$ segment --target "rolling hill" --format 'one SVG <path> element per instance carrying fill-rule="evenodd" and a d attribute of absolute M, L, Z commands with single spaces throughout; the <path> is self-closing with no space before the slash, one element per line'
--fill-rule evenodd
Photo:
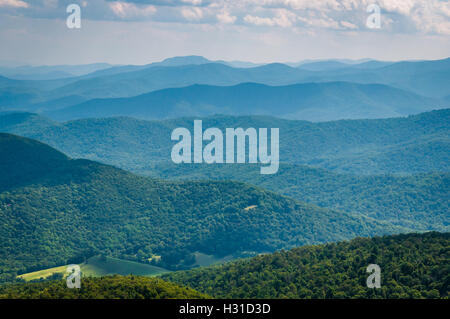
<path fill-rule="evenodd" d="M 106 99 L 95 99 L 54 111 L 46 112 L 47 116 L 61 121 L 86 118 L 98 118 L 118 116 L 126 116 L 142 119 L 162 119 L 184 117 L 202 117 L 216 114 L 235 115 L 258 115 L 275 116 L 293 120 L 326 121 L 344 119 L 355 119 L 384 118 L 410 115 L 450 106 L 446 101 L 426 98 L 408 92 L 383 85 L 375 84 L 365 85 L 342 82 L 331 82 L 329 83 L 308 83 L 277 87 L 253 83 L 245 83 L 230 87 L 197 85 L 181 88 L 174 88 L 161 90 L 130 98 Z"/>
<path fill-rule="evenodd" d="M 126 275 L 149 276 L 154 276 L 169 272 L 168 270 L 148 264 L 140 263 L 99 255 L 100 256 L 94 256 L 88 259 L 79 265 L 83 277 L 101 277 L 109 275 Z M 67 270 L 67 265 L 56 267 L 19 275 L 18 278 L 28 281 L 47 280 L 56 277 L 64 278 L 68 275 Z"/>
<path fill-rule="evenodd" d="M 267 84 L 287 84 L 294 83 L 285 77 L 291 73 L 291 78 L 296 76 L 300 71 L 281 64 L 275 64 L 252 68 L 247 69 L 235 68 L 219 63 L 210 63 L 208 64 L 172 66 L 157 66 L 141 69 L 134 71 L 79 80 L 55 89 L 51 93 L 52 98 L 57 98 L 69 95 L 77 95 L 89 98 L 100 98 L 129 97 L 167 88 L 175 88 L 188 86 L 196 84 L 203 84 L 219 86 L 236 85 L 240 83 L 251 82 L 255 82 Z"/>
<path fill-rule="evenodd" d="M 300 69 L 312 71 L 333 71 L 352 68 L 355 69 L 376 69 L 393 64 L 396 62 L 380 61 L 368 59 L 356 60 L 341 60 L 337 60 L 309 61 L 305 63 L 301 63 L 300 65 L 294 65 L 290 64 L 288 65 L 296 67 Z"/>
<path fill-rule="evenodd" d="M 392 299 L 449 298 L 449 255 L 450 233 L 425 233 L 369 238 L 358 238 L 347 242 L 305 247 L 263 255 L 218 266 L 173 273 L 163 276 L 164 279 L 188 286 L 217 298 L 331 298 L 365 298 Z M 369 275 L 366 271 L 368 264 L 378 264 L 381 269 L 381 289 L 368 289 L 365 281 Z"/>
<path fill-rule="evenodd" d="M 281 164 L 278 174 L 272 175 L 261 175 L 256 165 L 232 165 L 218 164 L 213 166 L 206 164 L 194 164 L 178 165 L 171 163 L 157 163 L 148 175 L 165 179 L 200 180 L 232 180 L 246 182 L 290 197 L 295 199 L 322 207 L 361 214 L 379 220 L 387 221 L 395 225 L 418 231 L 436 230 L 441 231 L 450 231 L 450 173 L 443 173 L 421 174 L 409 176 L 375 175 L 367 176 L 358 176 L 350 174 L 340 174 L 321 169 L 306 166 L 287 164 Z"/>
<path fill-rule="evenodd" d="M 229 127 L 276 127 L 280 128 L 280 161 L 284 163 L 316 166 L 339 172 L 366 174 L 445 172 L 449 171 L 450 155 L 450 108 L 407 117 L 376 120 L 358 120 L 315 123 L 277 119 L 272 117 L 250 116 L 235 117 L 227 116 L 214 116 L 203 119 L 203 126 L 223 129 Z M 171 131 L 178 127 L 192 128 L 194 118 L 159 121 L 144 121 L 126 118 L 87 119 L 60 123 L 53 122 L 48 119 L 35 114 L 25 113 L 0 113 L 0 131 L 16 134 L 36 139 L 48 144 L 75 158 L 85 158 L 102 162 L 140 173 L 151 171 L 154 163 L 170 161 L 170 154 L 173 143 L 170 139 Z"/>
<path fill-rule="evenodd" d="M 233 117 L 219 116 L 203 119 L 209 126 L 228 127 L 248 126 L 259 127 L 279 126 L 282 133 L 280 170 L 276 175 L 262 176 L 256 165 L 176 165 L 170 162 L 170 132 L 174 127 L 192 126 L 191 118 L 157 122 L 120 118 L 81 120 L 64 123 L 56 123 L 34 114 L 24 113 L 8 113 L 0 115 L 0 130 L 36 138 L 61 150 L 73 157 L 80 157 L 112 164 L 142 174 L 163 179 L 230 180 L 246 182 L 322 207 L 359 214 L 386 221 L 411 230 L 422 231 L 430 230 L 449 231 L 449 145 L 448 136 L 449 110 L 442 110 L 404 118 L 363 121 L 343 121 L 315 124 L 298 121 L 287 121 L 262 117 Z M 392 176 L 385 173 L 417 173 L 411 176 Z M 322 165 L 329 170 L 304 166 L 305 162 L 310 165 Z M 363 173 L 362 177 L 347 173 Z M 370 172 L 383 174 L 369 176 Z M 423 145 L 429 145 L 424 153 Z M 329 167 L 339 172 L 330 172 Z"/>
<path fill-rule="evenodd" d="M 170 67 L 192 65 L 196 65 L 212 63 L 214 62 L 200 56 L 180 56 L 164 59 L 163 61 L 142 65 L 128 65 L 112 66 L 108 68 L 103 69 L 91 72 L 79 78 L 82 79 L 95 78 L 117 74 L 138 71 L 153 67 L 160 66 Z"/>
<path fill-rule="evenodd" d="M 162 256 L 158 266 L 171 269 L 191 267 L 195 262 L 195 251 L 218 256 L 237 255 L 243 252 L 262 252 L 309 244 L 340 240 L 354 237 L 399 232 L 405 229 L 381 221 L 377 221 L 362 215 L 330 210 L 302 203 L 250 185 L 236 182 L 205 181 L 191 182 L 170 182 L 137 176 L 113 167 L 86 160 L 74 160 L 42 143 L 13 135 L 1 133 L 0 138 L 0 219 L 7 222 L 0 224 L 0 280 L 7 281 L 20 274 L 70 263 L 79 263 L 85 259 L 100 253 L 124 259 L 145 262 L 154 255 Z"/>
<path fill-rule="evenodd" d="M 372 61 L 350 66 L 346 68 L 338 68 L 334 70 L 326 70 L 315 72 L 315 75 L 306 75 L 301 82 L 347 81 L 357 83 L 374 83 L 383 84 L 410 91 L 420 95 L 432 97 L 441 98 L 449 94 L 450 80 L 450 58 L 430 61 L 404 61 L 392 63 L 383 63 L 376 61 Z"/>

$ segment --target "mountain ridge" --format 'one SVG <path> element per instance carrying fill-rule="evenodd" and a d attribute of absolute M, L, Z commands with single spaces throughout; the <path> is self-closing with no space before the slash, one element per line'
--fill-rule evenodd
<path fill-rule="evenodd" d="M 281 132 L 280 145 L 280 162 L 316 166 L 339 172 L 365 174 L 382 174 L 386 173 L 403 174 L 443 171 L 449 171 L 448 162 L 450 108 L 407 117 L 376 120 L 345 120 L 315 123 L 289 120 L 260 116 L 244 116 L 236 117 L 220 115 L 202 118 L 205 127 L 217 127 L 223 129 L 227 127 L 279 127 Z M 170 160 L 171 147 L 173 143 L 170 139 L 171 131 L 179 126 L 192 129 L 194 118 L 184 118 L 160 121 L 148 121 L 124 118 L 87 119 L 58 123 L 41 116 L 28 113 L 0 113 L 0 131 L 34 138 L 51 145 L 73 157 L 82 157 L 111 164 L 137 172 L 145 171 L 152 163 Z"/>
<path fill-rule="evenodd" d="M 275 63 L 259 65 L 240 65 L 218 61 L 204 61 L 200 64 L 178 64 L 178 66 L 165 66 L 158 63 L 141 66 L 132 65 L 124 66 L 116 66 L 82 76 L 50 80 L 10 80 L 0 79 L 0 86 L 4 91 L 5 96 L 12 95 L 3 102 L 3 110 L 23 110 L 30 111 L 35 105 L 75 96 L 81 99 L 110 98 L 131 97 L 163 89 L 184 87 L 196 84 L 223 86 L 233 86 L 241 83 L 252 82 L 275 86 L 281 86 L 312 82 L 324 83 L 329 82 L 350 82 L 360 84 L 380 84 L 390 86 L 429 98 L 441 99 L 450 94 L 450 79 L 448 75 L 450 71 L 449 58 L 440 60 L 426 61 L 417 61 L 405 63 L 395 62 L 388 64 L 377 61 L 373 61 L 357 64 L 350 64 L 346 67 L 313 71 L 295 67 L 280 63 Z M 18 103 L 14 92 L 26 92 L 32 95 L 31 100 L 25 103 Z"/>
<path fill-rule="evenodd" d="M 141 119 L 163 119 L 190 116 L 209 116 L 214 114 L 237 115 L 262 115 L 275 116 L 295 120 L 326 121 L 344 119 L 362 119 L 385 118 L 416 114 L 435 109 L 448 107 L 447 101 L 421 97 L 412 93 L 379 84 L 357 84 L 345 82 L 306 83 L 283 86 L 271 86 L 251 82 L 230 86 L 215 86 L 196 84 L 187 87 L 164 89 L 129 98 L 107 99 L 95 99 L 54 111 L 49 111 L 43 114 L 58 120 L 68 120 L 97 117 L 129 116 Z M 268 65 L 264 67 L 270 68 L 279 66 Z"/>

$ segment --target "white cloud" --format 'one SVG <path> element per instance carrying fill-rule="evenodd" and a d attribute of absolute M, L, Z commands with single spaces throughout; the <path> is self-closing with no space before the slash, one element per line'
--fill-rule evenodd
<path fill-rule="evenodd" d="M 426 4 L 422 4 L 421 6 L 414 7 L 411 13 L 411 18 L 414 23 L 419 31 L 423 33 L 433 33 L 445 35 L 450 35 L 450 18 L 449 20 L 450 7 L 448 1 L 446 4 L 437 2 L 431 2 Z"/>
<path fill-rule="evenodd" d="M 341 28 L 338 22 L 328 17 L 322 18 L 308 18 L 298 17 L 298 20 L 302 22 L 307 26 L 314 28 L 318 28 L 335 29 L 341 29 Z"/>
<path fill-rule="evenodd" d="M 258 26 L 277 26 L 285 28 L 293 26 L 297 19 L 296 15 L 290 11 L 285 9 L 279 9 L 275 11 L 275 17 L 270 18 L 266 17 L 262 17 L 250 15 L 246 15 L 243 20 L 249 24 L 252 24 Z"/>
<path fill-rule="evenodd" d="M 89 10 L 82 11 L 85 19 L 96 20 L 158 21 L 168 23 L 200 23 L 210 25 L 223 24 L 225 28 L 234 25 L 250 28 L 256 26 L 280 27 L 287 28 L 300 28 L 305 32 L 316 32 L 322 29 L 339 30 L 356 30 L 363 33 L 366 29 L 365 21 L 369 14 L 365 11 L 369 4 L 376 3 L 381 7 L 382 28 L 376 32 L 388 34 L 398 33 L 411 34 L 429 34 L 450 35 L 450 0 L 308 0 L 76 0 L 84 6 L 88 3 Z M 53 19 L 61 17 L 66 1 L 50 0 L 33 1 L 29 0 L 0 0 L 0 7 L 5 7 L 9 14 L 20 16 L 24 14 L 28 17 Z"/>
<path fill-rule="evenodd" d="M 274 26 L 275 24 L 273 20 L 274 19 L 268 18 L 259 17 L 257 16 L 247 15 L 244 17 L 244 21 L 250 24 L 252 24 L 258 26 Z"/>
<path fill-rule="evenodd" d="M 227 24 L 231 24 L 235 22 L 237 18 L 236 16 L 231 16 L 229 12 L 228 11 L 224 11 L 216 15 L 217 18 L 219 22 Z"/>
<path fill-rule="evenodd" d="M 396 12 L 403 15 L 409 15 L 414 7 L 424 1 L 410 0 L 400 0 L 402 1 L 394 0 L 380 0 L 379 5 L 385 10 L 391 12 Z"/>
<path fill-rule="evenodd" d="M 282 27 L 290 27 L 296 22 L 297 18 L 296 14 L 288 10 L 282 9 L 278 10 L 277 9 L 276 15 L 277 15 L 274 19 L 277 24 L 278 25 Z"/>
<path fill-rule="evenodd" d="M 28 3 L 25 2 L 20 0 L 0 0 L 0 7 L 4 7 L 21 8 L 27 8 L 29 7 Z"/>
<path fill-rule="evenodd" d="M 371 32 L 369 37 L 362 36 L 360 31 L 335 32 L 332 30 L 307 28 L 302 25 L 285 28 L 269 27 L 263 30 L 247 25 L 238 25 L 241 17 L 235 8 L 229 8 L 229 12 L 239 17 L 234 25 L 214 25 L 217 21 L 215 15 L 212 24 L 184 23 L 171 24 L 152 21 L 129 21 L 125 23 L 112 20 L 104 21 L 87 21 L 83 32 L 78 33 L 74 41 L 67 41 L 67 31 L 60 19 L 32 19 L 23 15 L 17 17 L 7 14 L 0 16 L 0 43 L 4 44 L 0 53 L 0 61 L 14 60 L 24 64 L 77 64 L 81 63 L 106 62 L 118 64 L 145 64 L 175 55 L 203 55 L 212 60 L 248 60 L 256 62 L 291 61 L 298 61 L 303 59 L 350 58 L 356 59 L 369 57 L 384 60 L 427 59 L 438 59 L 449 56 L 450 42 L 446 36 L 430 36 L 419 34 L 396 34 L 384 32 Z M 185 21 L 178 9 L 178 21 Z M 95 7 L 93 0 L 89 0 L 89 8 Z M 247 12 L 255 16 L 262 12 Z M 354 20 L 340 19 L 349 22 L 354 23 Z M 385 17 L 381 22 L 384 29 Z M 113 15 L 112 9 L 106 11 Z M 314 18 L 323 18 L 317 14 Z M 157 16 L 161 10 L 158 6 Z"/>
<path fill-rule="evenodd" d="M 123 18 L 143 17 L 153 15 L 157 11 L 156 7 L 152 5 L 138 6 L 134 4 L 126 2 L 117 1 L 109 3 L 109 6 L 116 16 Z"/>
<path fill-rule="evenodd" d="M 202 9 L 194 7 L 195 8 L 182 8 L 181 14 L 182 12 L 183 17 L 190 21 L 199 20 L 203 17 L 203 13 Z"/>
<path fill-rule="evenodd" d="M 450 1 L 446 0 L 349 0 L 322 0 L 318 1 L 304 0 L 241 0 L 237 6 L 242 10 L 248 10 L 243 21 L 254 25 L 277 26 L 281 24 L 288 26 L 294 23 L 292 19 L 285 19 L 285 23 L 280 22 L 284 19 L 276 21 L 269 13 L 281 9 L 288 9 L 298 17 L 297 21 L 310 28 L 351 29 L 361 29 L 362 23 L 367 15 L 366 9 L 369 4 L 375 3 L 380 5 L 383 24 L 382 29 L 378 32 L 421 33 L 434 33 L 446 35 L 450 34 Z M 228 0 L 226 4 L 233 5 L 234 0 Z"/>

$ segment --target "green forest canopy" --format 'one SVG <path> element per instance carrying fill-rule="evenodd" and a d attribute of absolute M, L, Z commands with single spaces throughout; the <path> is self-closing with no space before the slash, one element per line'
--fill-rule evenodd
<path fill-rule="evenodd" d="M 135 276 L 122 276 L 117 275 L 105 277 L 95 278 L 90 277 L 82 278 L 81 289 L 68 289 L 65 280 L 50 281 L 35 283 L 17 284 L 0 287 L 0 299 L 203 299 L 210 298 L 206 295 L 187 288 L 178 286 L 178 285 L 155 278 L 151 278 Z"/>
<path fill-rule="evenodd" d="M 421 234 L 411 234 L 369 238 L 357 238 L 350 241 L 314 246 L 307 246 L 263 255 L 222 265 L 172 273 L 163 276 L 163 278 L 192 288 L 218 298 L 389 298 L 448 298 L 450 294 L 449 288 L 450 280 L 450 234 L 432 232 Z M 369 275 L 366 271 L 368 264 L 378 264 L 381 269 L 381 289 L 368 289 L 365 281 Z"/>
<path fill-rule="evenodd" d="M 222 256 L 244 252 L 268 252 L 283 248 L 348 239 L 357 236 L 370 236 L 403 231 L 398 227 L 359 215 L 325 209 L 299 202 L 243 183 L 218 181 L 172 182 L 137 176 L 112 167 L 85 160 L 72 160 L 46 145 L 35 141 L 8 134 L 0 134 L 0 150 L 3 155 L 0 159 L 0 168 L 3 173 L 0 178 L 0 219 L 7 222 L 0 224 L 0 276 L 3 281 L 12 280 L 16 275 L 66 264 L 83 262 L 87 258 L 100 253 L 125 259 L 145 262 L 153 255 L 163 256 L 159 266 L 171 269 L 190 268 L 195 260 L 193 252 Z"/>
<path fill-rule="evenodd" d="M 407 117 L 372 120 L 346 120 L 316 123 L 281 119 L 262 116 L 245 116 L 237 117 L 220 115 L 203 118 L 204 128 L 216 127 L 222 130 L 227 127 L 280 128 L 280 161 L 289 164 L 305 164 L 324 168 L 335 171 L 363 174 L 414 173 L 449 171 L 450 155 L 450 108 Z M 158 121 L 146 121 L 123 117 L 92 119 L 87 119 L 58 123 L 36 114 L 5 112 L 0 114 L 0 131 L 20 135 L 39 140 L 52 146 L 74 158 L 84 158 L 114 165 L 134 172 L 145 173 L 155 162 L 170 161 L 170 153 L 173 143 L 170 139 L 172 130 L 178 127 L 186 127 L 192 131 L 194 118 L 186 118 Z"/>

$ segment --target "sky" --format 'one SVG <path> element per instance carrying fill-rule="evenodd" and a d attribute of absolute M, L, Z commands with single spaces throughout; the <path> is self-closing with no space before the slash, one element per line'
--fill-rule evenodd
<path fill-rule="evenodd" d="M 434 0 L 215 0 L 129 0 L 125 1 L 95 0 L 0 0 L 0 64 L 5 65 L 29 64 L 34 65 L 80 64 L 103 62 L 114 64 L 146 64 L 174 56 L 201 55 L 213 60 L 237 60 L 261 63 L 274 62 L 295 62 L 307 59 L 319 59 L 340 58 L 353 59 L 370 58 L 387 61 L 446 58 L 450 56 L 450 1 Z M 81 28 L 68 28 L 66 22 L 69 15 L 66 11 L 69 4 L 78 4 L 81 10 Z M 369 28 L 367 22 L 368 18 L 376 12 L 367 10 L 370 4 L 376 4 L 380 9 L 380 28 Z"/>

